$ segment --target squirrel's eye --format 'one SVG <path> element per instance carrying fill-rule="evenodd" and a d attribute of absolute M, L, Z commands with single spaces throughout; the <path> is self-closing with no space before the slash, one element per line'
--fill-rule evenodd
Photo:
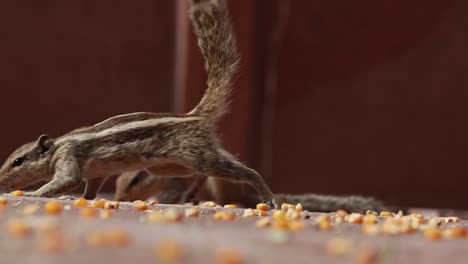
<path fill-rule="evenodd" d="M 22 158 L 17 158 L 13 161 L 12 166 L 12 167 L 16 167 L 21 165 L 22 164 L 24 159 Z"/>

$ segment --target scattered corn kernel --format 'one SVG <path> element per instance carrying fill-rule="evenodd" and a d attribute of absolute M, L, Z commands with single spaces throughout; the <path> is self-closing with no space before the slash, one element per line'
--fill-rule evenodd
<path fill-rule="evenodd" d="M 268 215 L 267 211 L 261 210 L 255 210 L 255 214 L 258 216 L 259 216 L 263 217 Z"/>
<path fill-rule="evenodd" d="M 278 229 L 287 229 L 289 226 L 289 222 L 287 220 L 281 219 L 275 219 L 277 220 L 273 221 L 272 226 L 273 228 Z"/>
<path fill-rule="evenodd" d="M 433 241 L 440 240 L 442 236 L 442 232 L 438 229 L 434 228 L 429 228 L 424 231 L 424 237 L 429 240 Z"/>
<path fill-rule="evenodd" d="M 270 226 L 272 221 L 271 220 L 270 218 L 262 218 L 258 220 L 257 220 L 255 225 L 257 226 L 255 227 L 261 228 Z"/>
<path fill-rule="evenodd" d="M 156 212 L 151 212 L 147 217 L 147 221 L 151 223 L 160 223 L 167 222 L 166 217 L 162 213 L 155 211 Z"/>
<path fill-rule="evenodd" d="M 353 213 L 348 216 L 347 221 L 349 223 L 357 224 L 361 224 L 363 221 L 363 216 L 361 214 L 357 213 Z"/>
<path fill-rule="evenodd" d="M 264 203 L 260 203 L 256 205 L 256 209 L 259 210 L 266 211 L 270 210 L 270 206 Z"/>
<path fill-rule="evenodd" d="M 112 217 L 112 211 L 108 209 L 104 210 L 103 209 L 100 213 L 100 218 L 103 219 L 108 219 Z"/>
<path fill-rule="evenodd" d="M 169 208 L 164 211 L 164 217 L 167 223 L 168 222 L 178 222 L 183 220 L 184 216 L 180 211 L 175 208 Z"/>
<path fill-rule="evenodd" d="M 107 209 L 118 209 L 119 207 L 119 202 L 113 201 L 106 201 L 104 205 L 104 208 Z"/>
<path fill-rule="evenodd" d="M 255 211 L 252 209 L 246 209 L 245 211 L 244 209 L 243 216 L 244 217 L 251 217 L 256 216 Z"/>
<path fill-rule="evenodd" d="M 341 238 L 334 238 L 329 240 L 326 244 L 325 248 L 328 255 L 333 256 L 342 256 L 347 254 L 351 251 L 352 247 L 352 245 L 351 241 Z"/>
<path fill-rule="evenodd" d="M 305 227 L 304 223 L 302 221 L 298 220 L 292 220 L 294 221 L 290 221 L 288 225 L 290 231 L 300 231 L 304 229 Z"/>
<path fill-rule="evenodd" d="M 218 251 L 216 254 L 215 261 L 216 264 L 240 264 L 244 263 L 244 261 L 242 257 L 236 250 L 230 249 L 223 249 Z"/>
<path fill-rule="evenodd" d="M 223 216 L 222 217 L 222 212 L 217 212 L 213 214 L 213 218 L 216 220 L 222 220 Z"/>
<path fill-rule="evenodd" d="M 75 200 L 74 199 L 73 206 L 78 207 L 86 207 L 87 205 L 87 200 L 84 198 L 81 197 L 79 198 Z"/>
<path fill-rule="evenodd" d="M 162 262 L 170 262 L 175 263 L 179 262 L 183 259 L 185 254 L 184 249 L 182 245 L 176 241 L 170 240 L 166 240 L 157 245 L 155 249 L 155 254 L 158 259 Z"/>
<path fill-rule="evenodd" d="M 376 215 L 368 214 L 363 217 L 363 224 L 374 224 L 378 223 L 378 219 L 377 219 Z"/>
<path fill-rule="evenodd" d="M 380 214 L 381 217 L 392 217 L 396 215 L 392 212 L 384 211 L 383 210 Z"/>
<path fill-rule="evenodd" d="M 80 216 L 86 218 L 93 218 L 97 216 L 97 212 L 96 208 L 88 207 L 90 208 L 81 208 L 80 212 Z"/>
<path fill-rule="evenodd" d="M 286 212 L 281 210 L 275 210 L 272 215 L 272 218 L 276 220 L 282 220 L 286 219 Z"/>
<path fill-rule="evenodd" d="M 448 238 L 460 238 L 465 237 L 465 235 L 466 233 L 464 228 L 460 226 L 455 226 L 457 227 L 451 227 L 444 230 L 443 231 L 442 233 L 443 237 Z"/>
<path fill-rule="evenodd" d="M 298 211 L 303 211 L 304 209 L 301 203 L 299 203 L 295 206 L 295 210 Z"/>
<path fill-rule="evenodd" d="M 366 234 L 367 235 L 375 235 L 379 234 L 380 230 L 380 227 L 378 225 L 372 224 L 363 224 L 361 229 L 362 233 Z"/>
<path fill-rule="evenodd" d="M 291 220 L 296 220 L 301 218 L 300 212 L 295 210 L 291 208 L 289 208 L 286 213 L 286 219 Z"/>
<path fill-rule="evenodd" d="M 286 211 L 290 208 L 295 209 L 295 206 L 293 204 L 283 203 L 281 206 L 281 210 L 284 211 Z"/>
<path fill-rule="evenodd" d="M 187 208 L 185 211 L 185 216 L 188 217 L 195 217 L 199 216 L 200 212 L 200 210 L 196 208 Z"/>
<path fill-rule="evenodd" d="M 24 192 L 20 190 L 16 190 L 10 193 L 12 196 L 23 196 L 24 194 Z"/>
<path fill-rule="evenodd" d="M 148 205 L 144 202 L 136 202 L 138 203 L 134 203 L 133 206 L 134 209 L 139 211 L 143 211 L 148 210 Z"/>
<path fill-rule="evenodd" d="M 0 205 L 3 205 L 4 206 L 8 204 L 8 200 L 6 198 L 2 197 L 0 197 Z"/>
<path fill-rule="evenodd" d="M 61 213 L 62 211 L 62 206 L 60 202 L 54 201 L 50 201 L 46 203 L 44 208 L 45 210 L 48 214 L 52 214 L 56 215 Z"/>
<path fill-rule="evenodd" d="M 421 214 L 414 213 L 410 215 L 412 219 L 424 219 L 424 216 Z"/>
<path fill-rule="evenodd" d="M 338 216 L 344 217 L 348 214 L 346 210 L 341 209 L 337 211 L 336 214 Z"/>
<path fill-rule="evenodd" d="M 208 202 L 205 202 L 201 205 L 204 207 L 216 207 L 217 204 L 215 202 L 211 201 L 206 201 Z"/>
<path fill-rule="evenodd" d="M 12 220 L 7 223 L 7 231 L 12 235 L 20 237 L 24 237 L 30 234 L 32 230 L 31 229 L 27 224 L 20 220 Z"/>
<path fill-rule="evenodd" d="M 400 227 L 400 233 L 409 234 L 413 233 L 415 230 L 411 225 L 407 224 L 402 224 Z"/>
<path fill-rule="evenodd" d="M 460 222 L 460 218 L 458 217 L 446 217 L 444 218 L 446 222 L 447 223 L 451 223 L 451 222 L 455 223 Z"/>
<path fill-rule="evenodd" d="M 231 221 L 235 219 L 235 214 L 233 212 L 227 211 L 219 211 L 221 212 L 217 212 L 213 215 L 214 219 L 218 220 Z"/>
<path fill-rule="evenodd" d="M 433 228 L 438 227 L 444 224 L 445 222 L 445 220 L 441 217 L 435 217 L 431 218 L 428 222 L 428 225 Z"/>
<path fill-rule="evenodd" d="M 98 200 L 93 200 L 91 203 L 91 207 L 98 208 L 104 208 L 104 206 L 106 202 L 106 200 L 102 199 Z"/>
<path fill-rule="evenodd" d="M 377 216 L 378 214 L 378 213 L 372 210 L 368 210 L 364 213 L 367 215 L 372 215 Z"/>
<path fill-rule="evenodd" d="M 228 208 L 233 209 L 238 207 L 234 204 L 227 204 L 223 206 L 225 207 L 223 208 Z"/>

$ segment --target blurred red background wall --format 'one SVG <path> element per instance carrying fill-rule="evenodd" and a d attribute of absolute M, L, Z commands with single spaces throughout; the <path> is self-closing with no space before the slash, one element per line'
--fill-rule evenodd
<path fill-rule="evenodd" d="M 307 192 L 372 195 L 400 205 L 435 207 L 468 208 L 461 197 L 466 188 L 468 170 L 465 159 L 468 144 L 467 101 L 468 36 L 465 32 L 468 25 L 468 3 L 460 0 L 446 1 L 424 0 L 380 2 L 361 0 L 348 3 L 322 0 L 255 0 L 229 1 L 230 10 L 242 55 L 242 69 L 237 79 L 232 111 L 222 123 L 221 130 L 226 147 L 262 174 L 275 192 Z M 45 133 L 57 136 L 79 126 L 91 124 L 113 115 L 134 111 L 186 111 L 197 103 L 205 87 L 203 67 L 187 17 L 185 0 L 131 1 L 21 1 L 0 2 L 0 74 L 2 127 L 0 157 L 4 158 L 16 147 Z"/>

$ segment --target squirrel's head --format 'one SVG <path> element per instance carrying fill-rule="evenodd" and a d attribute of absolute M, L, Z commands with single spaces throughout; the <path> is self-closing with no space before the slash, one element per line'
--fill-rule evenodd
<path fill-rule="evenodd" d="M 0 169 L 0 186 L 11 189 L 21 189 L 40 181 L 49 179 L 53 175 L 49 175 L 48 170 L 48 163 L 55 149 L 54 141 L 46 135 L 41 135 L 36 141 L 25 144 L 13 152 L 6 160 Z"/>

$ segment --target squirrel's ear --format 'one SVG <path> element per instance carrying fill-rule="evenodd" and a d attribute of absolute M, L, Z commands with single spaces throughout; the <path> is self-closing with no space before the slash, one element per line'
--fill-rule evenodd
<path fill-rule="evenodd" d="M 38 148 L 40 153 L 42 154 L 48 151 L 54 144 L 52 140 L 50 139 L 48 135 L 44 134 L 37 139 L 36 145 Z"/>

